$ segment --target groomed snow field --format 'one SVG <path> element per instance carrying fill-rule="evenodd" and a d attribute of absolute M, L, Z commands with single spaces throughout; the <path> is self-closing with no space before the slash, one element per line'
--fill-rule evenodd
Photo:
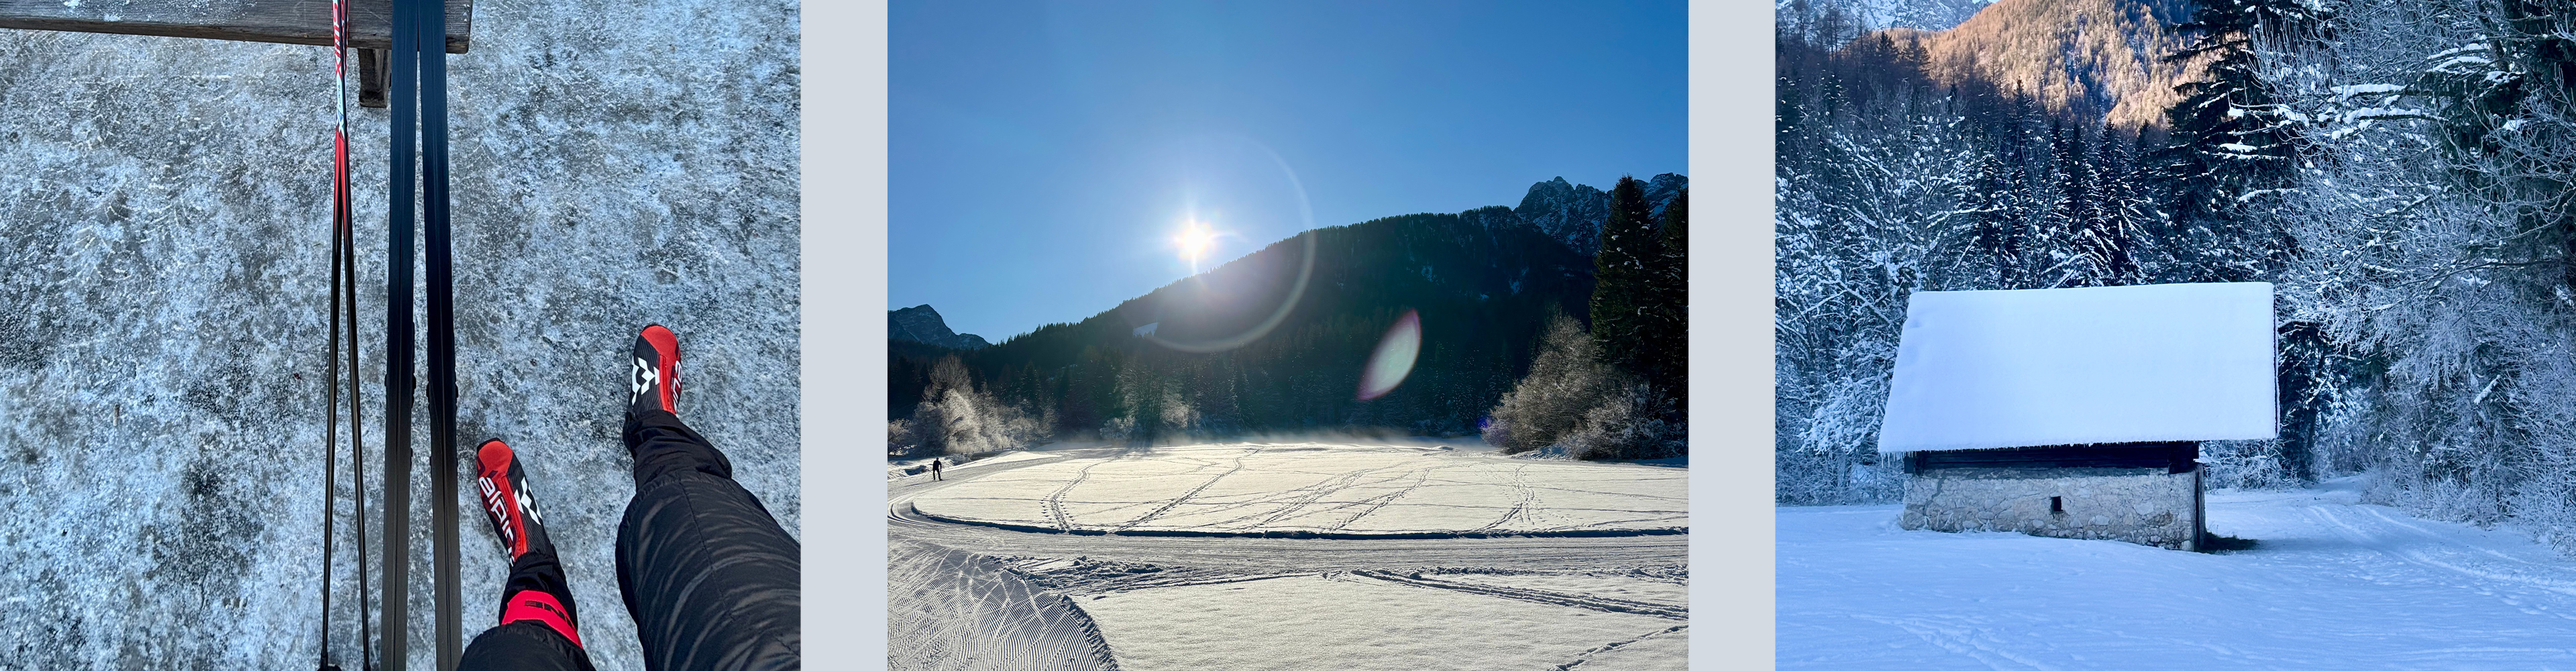
<path fill-rule="evenodd" d="M 1650 615 L 1578 609 L 1340 574 L 1151 589 L 1076 600 L 1096 621 L 1123 670 L 1148 671 L 1202 669 L 1383 669 L 1387 670 L 1543 668 L 1578 661 L 1581 669 L 1683 669 L 1686 652 L 1686 621 Z"/>
<path fill-rule="evenodd" d="M 1676 533 L 1687 529 L 1687 470 L 1652 466 L 1502 459 L 1478 453 L 1437 448 L 1316 443 L 1236 443 L 1165 448 L 1106 456 L 1074 458 L 986 475 L 917 497 L 911 503 L 919 513 L 948 521 L 1083 531 L 1242 533 L 1317 533 L 1347 535 L 1618 533 Z"/>
<path fill-rule="evenodd" d="M 932 483 L 910 463 L 891 464 L 890 667 L 941 670 L 1114 668 L 1129 671 L 1217 669 L 1500 669 L 1687 669 L 1688 573 L 1679 553 L 1658 550 L 1687 543 L 1686 468 L 1502 458 L 1488 449 L 1305 442 L 1259 442 L 1127 450 L 1095 448 L 1004 454 L 949 467 L 948 482 Z M 1605 529 L 1608 537 L 1549 537 Z"/>
<path fill-rule="evenodd" d="M 2043 538 L 2009 533 L 1947 533 L 1898 529 L 1899 506 L 1783 507 L 1777 513 L 1777 667 L 1793 669 L 2576 669 L 2576 564 L 2515 531 L 2422 520 L 2390 507 L 2359 504 L 2359 483 L 2347 478 L 2310 491 L 2209 493 L 2210 532 L 2258 541 L 2251 550 L 2209 554 L 2166 550 L 2114 541 Z"/>

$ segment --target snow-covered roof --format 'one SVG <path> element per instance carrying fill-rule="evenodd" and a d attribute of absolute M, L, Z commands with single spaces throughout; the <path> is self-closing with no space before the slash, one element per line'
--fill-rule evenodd
<path fill-rule="evenodd" d="M 2009 291 L 1916 292 L 1909 303 L 1878 442 L 1881 453 L 2073 444 L 2275 438 L 2276 434 L 2273 299 L 2270 283 L 2206 283 Z"/>

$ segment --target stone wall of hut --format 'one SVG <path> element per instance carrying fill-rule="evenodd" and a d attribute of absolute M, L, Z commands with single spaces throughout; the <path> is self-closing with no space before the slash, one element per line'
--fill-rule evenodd
<path fill-rule="evenodd" d="M 2119 540 L 2173 549 L 2194 550 L 2202 528 L 2199 470 L 2183 473 L 2130 469 L 2068 469 L 2045 475 L 2025 469 L 1959 469 L 1925 472 L 1908 479 L 1902 528 L 1944 531 L 2014 531 L 2049 537 Z"/>

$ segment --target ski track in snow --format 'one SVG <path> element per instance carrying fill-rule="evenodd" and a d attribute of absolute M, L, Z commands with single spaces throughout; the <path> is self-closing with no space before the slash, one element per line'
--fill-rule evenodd
<path fill-rule="evenodd" d="M 1063 497 L 1086 478 L 1089 471 L 1100 464 L 1096 463 L 1087 465 L 1071 480 L 1048 497 L 1046 505 L 1047 510 L 1059 529 L 1070 530 L 1075 528 L 1072 522 L 1063 509 Z"/>
<path fill-rule="evenodd" d="M 888 552 L 905 560 L 888 565 L 889 662 L 897 668 L 964 671 L 1012 669 L 1082 670 L 1115 669 L 1092 642 L 1098 635 L 1086 616 L 1059 596 L 1042 593 L 989 558 L 899 540 Z"/>
<path fill-rule="evenodd" d="M 1566 657 L 1525 660 L 1530 668 L 1679 668 L 1686 631 L 1687 535 L 1338 539 L 1044 533 L 948 522 L 916 511 L 917 503 L 978 482 L 1052 464 L 1069 472 L 1068 479 L 1030 502 L 1041 514 L 1028 529 L 1081 528 L 1075 514 L 1124 516 L 1120 529 L 1171 516 L 1243 471 L 1249 452 L 1208 459 L 1182 453 L 1140 454 L 1096 449 L 1065 451 L 1063 455 L 961 465 L 935 483 L 925 475 L 900 476 L 889 482 L 889 664 L 896 670 L 1118 668 L 1118 640 L 1090 621 L 1082 603 L 1113 595 L 1322 577 L 1553 608 L 1663 621 L 1670 624 L 1599 641 Z M 1439 480 L 1427 469 L 1380 466 L 1318 474 L 1311 483 L 1269 492 L 1227 492 L 1222 517 L 1190 512 L 1219 526 L 1328 512 L 1347 524 Z M 1168 474 L 1189 479 L 1176 494 L 1066 513 L 1066 493 L 1097 478 L 1096 467 L 1155 459 L 1186 467 Z M 1538 491 L 1519 476 L 1531 464 L 1505 464 L 1513 499 L 1485 527 L 1530 517 L 1539 506 Z M 1357 487 L 1369 496 L 1318 506 Z M 1069 651 L 1086 639 L 1092 656 L 1079 659 Z M 1245 632 L 1249 646 L 1277 633 Z M 1168 663 L 1171 651 L 1157 647 L 1145 651 Z M 1641 585 L 1646 594 L 1614 588 Z M 1391 482 L 1396 491 L 1373 492 Z"/>
<path fill-rule="evenodd" d="M 1033 465 L 913 501 L 922 514 L 950 521 L 1083 532 L 1306 533 L 1341 535 L 1395 535 L 1571 533 L 1677 533 L 1687 528 L 1686 472 L 1649 466 L 1501 460 L 1419 448 L 1322 447 L 1290 443 L 1205 445 L 1158 449 L 1147 455 L 1087 456 L 1052 465 Z"/>
<path fill-rule="evenodd" d="M 2359 504 L 2346 482 L 2323 490 L 2295 492 L 2214 492 L 2208 497 L 2212 532 L 2257 540 L 2253 550 L 2216 554 L 2177 552 L 2115 542 L 2044 538 L 2012 534 L 1956 534 L 1896 529 L 1897 505 L 1779 509 L 1777 663 L 1782 669 L 2348 669 L 2353 668 L 2576 669 L 2576 564 L 2517 532 L 2422 520 L 2383 506 Z"/>
<path fill-rule="evenodd" d="M 1548 591 L 1537 589 L 1481 585 L 1413 576 L 1387 571 L 1364 571 L 1352 572 L 1357 575 L 1415 587 L 1459 591 L 1503 598 L 1579 608 L 1604 612 L 1636 613 L 1687 621 L 1687 608 L 1632 600 Z"/>
<path fill-rule="evenodd" d="M 1233 467 L 1227 471 L 1213 477 L 1184 493 L 1170 500 L 1152 511 L 1120 525 L 1117 530 L 1124 531 L 1148 522 L 1197 496 L 1209 487 L 1228 476 L 1243 471 L 1245 458 L 1258 453 L 1261 449 L 1256 447 L 1249 450 L 1246 454 L 1235 457 Z M 1074 484 L 1068 484 L 1066 490 L 1070 490 Z M 1061 491 L 1057 497 L 1061 498 Z"/>

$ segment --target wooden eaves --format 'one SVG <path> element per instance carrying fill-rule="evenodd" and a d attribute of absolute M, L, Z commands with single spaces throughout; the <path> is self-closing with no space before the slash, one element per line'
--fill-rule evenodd
<path fill-rule="evenodd" d="M 331 0 L 0 0 L 0 28 L 142 35 L 327 46 L 333 45 Z M 390 0 L 349 0 L 350 47 L 359 49 L 360 105 L 383 108 L 385 83 L 382 51 L 390 47 Z M 472 0 L 443 0 L 448 30 L 444 43 L 447 54 L 466 54 L 471 43 Z"/>
<path fill-rule="evenodd" d="M 145 35 L 328 46 L 333 44 L 331 0 L 0 0 L 0 28 Z M 349 7 L 352 48 L 389 49 L 391 0 L 350 0 Z M 466 53 L 470 44 L 472 0 L 444 0 L 449 30 L 445 43 L 447 53 Z"/>

